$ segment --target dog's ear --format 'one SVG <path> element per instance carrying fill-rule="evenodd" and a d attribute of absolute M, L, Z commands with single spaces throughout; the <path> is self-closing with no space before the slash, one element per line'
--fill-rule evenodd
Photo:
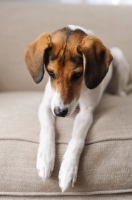
<path fill-rule="evenodd" d="M 101 40 L 94 36 L 89 35 L 85 37 L 84 38 L 81 44 L 79 45 L 78 50 L 80 52 L 83 54 L 85 72 L 84 73 L 84 78 L 86 86 L 90 89 L 93 89 L 99 85 L 105 76 L 108 70 L 110 64 L 113 58 L 109 50 L 105 47 L 101 41 Z"/>
<path fill-rule="evenodd" d="M 38 83 L 43 79 L 44 73 L 44 65 L 45 61 L 44 59 L 45 51 L 52 46 L 52 44 L 50 34 L 46 33 L 40 35 L 36 40 L 27 46 L 24 53 L 25 57 L 25 61 L 27 65 L 29 71 L 33 78 L 36 83 Z"/>

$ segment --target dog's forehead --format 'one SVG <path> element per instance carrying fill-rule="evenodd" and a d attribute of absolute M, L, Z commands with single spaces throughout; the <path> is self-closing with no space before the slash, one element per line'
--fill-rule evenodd
<path fill-rule="evenodd" d="M 61 29 L 60 29 L 55 32 L 51 34 L 52 46 L 52 48 L 50 52 L 50 60 L 53 61 L 59 61 L 59 65 L 61 66 L 65 66 L 66 63 L 71 62 L 77 66 L 82 64 L 82 57 L 79 53 L 77 49 L 78 45 L 82 42 L 83 39 L 86 35 L 87 34 L 83 31 L 79 29 L 74 30 L 69 27 L 65 27 Z"/>
<path fill-rule="evenodd" d="M 52 34 L 52 42 L 55 48 L 56 47 L 63 48 L 65 46 L 67 48 L 71 48 L 75 47 L 74 48 L 78 46 L 84 37 L 85 35 L 86 37 L 86 33 L 80 29 L 76 29 L 74 30 L 69 27 L 65 27 L 63 28 L 58 30 L 53 33 Z"/>

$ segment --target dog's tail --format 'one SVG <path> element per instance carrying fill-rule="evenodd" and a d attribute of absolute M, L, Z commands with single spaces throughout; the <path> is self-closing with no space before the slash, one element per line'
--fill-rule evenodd
<path fill-rule="evenodd" d="M 130 84 L 129 84 L 124 87 L 124 92 L 125 90 L 126 94 L 128 94 L 132 93 L 132 83 Z"/>
<path fill-rule="evenodd" d="M 130 74 L 130 70 L 131 70 L 129 65 L 121 49 L 116 47 L 114 47 L 110 49 L 113 57 L 112 65 L 113 69 L 113 74 L 108 88 L 110 93 L 115 94 L 121 96 L 125 96 L 130 93 L 132 92 L 132 84 L 128 85 L 129 84 Z"/>

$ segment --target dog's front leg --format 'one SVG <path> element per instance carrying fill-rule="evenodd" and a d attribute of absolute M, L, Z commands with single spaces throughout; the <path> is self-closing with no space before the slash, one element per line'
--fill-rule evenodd
<path fill-rule="evenodd" d="M 66 151 L 64 155 L 60 170 L 59 175 L 59 185 L 63 193 L 70 185 L 71 182 L 73 187 L 75 182 L 76 182 L 78 169 L 78 168 L 80 157 L 81 154 L 84 147 L 85 141 L 86 136 L 89 129 L 93 121 L 93 110 L 89 108 L 84 108 L 80 110 L 80 113 L 76 116 L 73 128 L 72 137 L 69 143 Z"/>
<path fill-rule="evenodd" d="M 46 87 L 44 97 L 42 102 L 39 108 L 39 118 L 41 130 L 40 131 L 40 141 L 37 158 L 37 167 L 39 174 L 40 177 L 44 180 L 51 175 L 52 170 L 53 172 L 55 157 L 55 138 L 54 121 L 54 117 L 51 110 L 50 104 L 52 96 L 52 92 L 49 81 Z"/>

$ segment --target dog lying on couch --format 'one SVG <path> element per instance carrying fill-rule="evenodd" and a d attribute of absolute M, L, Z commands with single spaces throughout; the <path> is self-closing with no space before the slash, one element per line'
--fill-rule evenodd
<path fill-rule="evenodd" d="M 92 34 L 92 32 L 78 26 L 70 25 L 51 34 L 45 33 L 39 36 L 35 41 L 28 45 L 25 51 L 25 60 L 28 68 L 35 82 L 38 83 L 43 79 L 44 73 L 44 68 L 46 69 L 50 77 L 46 87 L 43 99 L 39 109 L 39 119 L 41 128 L 40 133 L 40 142 L 37 159 L 37 167 L 40 177 L 44 180 L 51 175 L 54 167 L 55 155 L 55 117 L 65 117 L 71 115 L 79 104 L 79 112 L 76 116 L 73 127 L 72 136 L 64 156 L 59 173 L 59 184 L 63 193 L 72 183 L 72 187 L 76 181 L 80 156 L 83 149 L 88 131 L 93 121 L 94 112 L 100 101 L 103 94 L 106 89 L 110 92 L 122 96 L 126 95 L 124 88 L 128 82 L 129 78 L 129 66 L 121 50 L 117 48 L 113 48 L 110 50 L 105 47 L 101 40 Z"/>

